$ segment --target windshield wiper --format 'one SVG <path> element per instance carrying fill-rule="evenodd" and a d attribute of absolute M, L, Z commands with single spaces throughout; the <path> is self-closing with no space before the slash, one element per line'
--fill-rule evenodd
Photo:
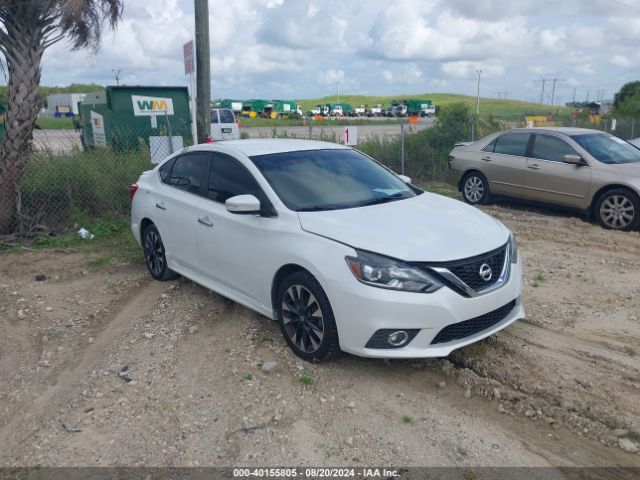
<path fill-rule="evenodd" d="M 318 206 L 312 206 L 310 207 L 306 207 L 300 208 L 295 211 L 300 212 L 306 212 L 323 211 L 332 210 L 333 208 L 332 207 Z"/>
<path fill-rule="evenodd" d="M 393 201 L 396 201 L 405 198 L 409 198 L 405 196 L 405 192 L 398 192 L 393 194 L 382 197 L 379 197 L 360 204 L 357 206 L 367 206 L 381 204 Z"/>

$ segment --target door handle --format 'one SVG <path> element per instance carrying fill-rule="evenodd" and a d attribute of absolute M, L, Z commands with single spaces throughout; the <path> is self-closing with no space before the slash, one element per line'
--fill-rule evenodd
<path fill-rule="evenodd" d="M 487 162 L 491 161 L 491 157 L 490 156 L 486 156 L 481 158 L 483 161 L 487 161 Z"/>
<path fill-rule="evenodd" d="M 164 204 L 164 202 L 160 202 L 162 203 L 157 203 L 155 204 L 156 208 L 157 208 L 161 210 L 167 210 L 167 209 Z"/>
<path fill-rule="evenodd" d="M 533 165 L 528 165 L 527 168 L 535 170 L 539 170 L 541 167 L 537 164 L 531 164 Z"/>
<path fill-rule="evenodd" d="M 213 222 L 207 217 L 199 217 L 197 222 L 208 227 L 212 227 L 213 226 Z"/>

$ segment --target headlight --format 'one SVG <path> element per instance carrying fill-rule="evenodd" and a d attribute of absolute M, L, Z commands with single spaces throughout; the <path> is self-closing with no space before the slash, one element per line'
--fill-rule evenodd
<path fill-rule="evenodd" d="M 518 259 L 518 248 L 516 238 L 514 233 L 510 231 L 509 244 L 509 249 L 510 259 L 513 264 L 517 263 Z"/>
<path fill-rule="evenodd" d="M 434 292 L 443 286 L 440 282 L 419 268 L 379 255 L 367 252 L 357 251 L 357 257 L 346 256 L 346 260 L 353 274 L 359 281 L 372 286 L 389 289 L 412 292 L 427 293 Z"/>

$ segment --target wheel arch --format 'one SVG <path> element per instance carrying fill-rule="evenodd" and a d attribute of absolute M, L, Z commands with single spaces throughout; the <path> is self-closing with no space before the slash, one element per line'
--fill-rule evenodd
<path fill-rule="evenodd" d="M 614 183 L 606 185 L 600 188 L 593 196 L 591 204 L 589 208 L 589 212 L 592 218 L 596 218 L 596 207 L 601 197 L 608 192 L 612 190 L 621 189 L 628 191 L 640 201 L 640 196 L 633 188 L 623 184 Z"/>
<path fill-rule="evenodd" d="M 153 221 L 146 217 L 141 220 L 140 225 L 140 238 L 142 239 L 143 234 L 146 228 L 151 225 L 155 225 Z"/>
<path fill-rule="evenodd" d="M 299 272 L 305 272 L 311 275 L 319 282 L 318 277 L 306 268 L 298 264 L 294 263 L 289 263 L 284 265 L 278 269 L 273 278 L 271 286 L 271 305 L 273 313 L 273 318 L 276 319 L 277 318 L 276 309 L 276 298 L 278 287 L 283 280 L 288 276 L 294 273 Z"/>
<path fill-rule="evenodd" d="M 477 168 L 472 168 L 467 170 L 462 174 L 458 183 L 458 192 L 462 192 L 463 183 L 467 176 L 473 173 L 477 173 L 481 175 L 488 181 L 486 174 L 479 169 Z"/>

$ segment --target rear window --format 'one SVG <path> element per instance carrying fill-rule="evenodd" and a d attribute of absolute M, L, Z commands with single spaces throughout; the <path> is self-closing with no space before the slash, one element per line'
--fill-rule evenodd
<path fill-rule="evenodd" d="M 504 154 L 518 156 L 525 156 L 528 143 L 531 135 L 527 133 L 507 133 L 498 137 L 495 144 L 494 153 Z"/>
<path fill-rule="evenodd" d="M 221 123 L 235 123 L 235 117 L 234 113 L 230 110 L 225 109 L 223 110 L 219 110 L 220 122 Z"/>

